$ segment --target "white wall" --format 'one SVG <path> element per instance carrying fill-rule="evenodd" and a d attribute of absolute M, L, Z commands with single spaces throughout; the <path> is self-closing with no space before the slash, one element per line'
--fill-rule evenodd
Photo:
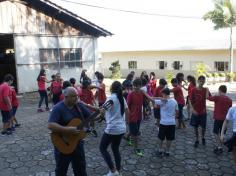
<path fill-rule="evenodd" d="M 94 72 L 95 68 L 94 64 L 97 59 L 97 55 L 95 53 L 97 45 L 96 44 L 97 39 L 92 37 L 59 37 L 59 38 L 51 36 L 27 36 L 15 35 L 14 38 L 15 54 L 17 67 L 18 87 L 20 93 L 25 92 L 33 91 L 37 90 L 37 84 L 36 79 L 40 69 L 39 49 L 42 48 L 82 48 L 82 60 L 88 62 L 83 63 L 83 69 L 88 69 L 88 75 L 92 76 Z M 66 80 L 71 77 L 75 77 L 78 81 L 79 79 L 82 68 L 64 68 L 60 70 L 63 79 Z M 47 70 L 47 77 L 49 80 L 51 75 L 56 73 L 58 70 Z"/>
<path fill-rule="evenodd" d="M 194 74 L 196 69 L 196 64 L 201 62 L 209 66 L 209 71 L 215 71 L 214 66 L 214 61 L 222 61 L 229 62 L 229 54 L 228 50 L 192 50 L 190 51 L 146 51 L 116 52 L 106 52 L 102 53 L 102 65 L 105 76 L 108 76 L 112 73 L 108 70 L 112 62 L 118 60 L 121 66 L 122 76 L 125 77 L 132 70 L 136 71 L 138 76 L 144 69 L 148 72 L 154 71 L 159 77 L 164 77 L 167 71 L 173 71 L 174 73 L 181 72 L 188 74 Z M 182 69 L 178 70 L 173 70 L 172 65 L 173 61 L 180 61 L 183 65 Z M 137 61 L 137 69 L 128 69 L 128 61 Z M 158 61 L 167 61 L 167 67 L 163 70 L 159 70 Z M 236 63 L 234 66 L 234 71 L 236 71 Z"/>

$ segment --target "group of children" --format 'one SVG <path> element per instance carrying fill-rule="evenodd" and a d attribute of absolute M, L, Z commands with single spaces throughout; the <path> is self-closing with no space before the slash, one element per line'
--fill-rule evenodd
<path fill-rule="evenodd" d="M 213 133 L 215 134 L 216 146 L 214 149 L 214 154 L 221 154 L 223 151 L 222 146 L 222 142 L 220 139 L 221 129 L 227 113 L 232 104 L 232 100 L 226 95 L 227 87 L 222 84 L 219 88 L 219 94 L 214 96 L 210 94 L 209 89 L 204 86 L 206 80 L 204 76 L 199 76 L 197 80 L 191 75 L 187 76 L 188 83 L 184 82 L 184 73 L 179 73 L 171 81 L 172 88 L 168 88 L 168 82 L 164 79 L 160 79 L 158 87 L 156 81 L 155 73 L 151 72 L 149 77 L 145 71 L 137 79 L 134 72 L 130 72 L 125 80 L 122 84 L 123 90 L 123 95 L 127 103 L 129 110 L 129 114 L 127 118 L 127 122 L 128 130 L 124 137 L 134 148 L 134 152 L 139 156 L 143 156 L 143 152 L 139 146 L 140 130 L 140 125 L 142 121 L 147 119 L 150 117 L 152 106 L 158 130 L 158 137 L 160 140 L 160 146 L 157 152 L 158 156 L 169 156 L 171 143 L 175 138 L 175 125 L 179 128 L 186 128 L 184 120 L 183 109 L 186 104 L 188 115 L 187 119 L 191 119 L 189 124 L 194 127 L 195 137 L 194 147 L 198 147 L 200 136 L 202 145 L 206 145 L 205 135 L 207 120 L 207 115 L 206 100 L 213 101 L 215 105 L 213 116 L 214 120 L 214 126 Z M 41 105 L 45 94 L 46 110 L 49 110 L 46 96 L 47 94 L 41 91 L 46 91 L 45 84 L 47 82 L 51 82 L 50 91 L 53 97 L 53 103 L 55 104 L 63 99 L 62 90 L 69 86 L 74 86 L 78 91 L 79 98 L 92 110 L 96 105 L 96 99 L 99 107 L 103 105 L 106 100 L 105 85 L 103 82 L 104 76 L 99 72 L 95 72 L 95 80 L 92 81 L 86 74 L 84 70 L 81 75 L 80 82 L 81 86 L 76 86 L 76 81 L 73 77 L 68 81 L 64 81 L 60 78 L 60 74 L 56 74 L 51 81 L 46 80 L 45 71 L 43 71 L 43 74 L 39 73 L 38 81 L 40 98 L 38 111 L 42 112 Z M 183 93 L 183 89 L 187 91 L 188 95 L 185 103 L 185 98 Z M 97 136 L 97 132 L 93 129 L 95 124 L 91 123 L 92 129 L 94 135 Z M 166 146 L 164 149 L 163 144 L 164 140 L 166 140 Z M 92 89 L 96 89 L 95 93 Z M 173 98 L 172 98 L 171 94 L 173 92 Z M 200 126 L 202 130 L 198 130 Z"/>
<path fill-rule="evenodd" d="M 4 76 L 4 78 L 3 82 L 0 86 L 0 107 L 2 118 L 3 126 L 3 130 L 1 131 L 1 135 L 11 135 L 15 130 L 15 128 L 20 126 L 15 116 L 17 109 L 19 105 L 19 102 L 17 98 L 15 88 L 12 86 L 11 86 L 14 80 L 14 77 L 10 74 L 8 74 Z"/>

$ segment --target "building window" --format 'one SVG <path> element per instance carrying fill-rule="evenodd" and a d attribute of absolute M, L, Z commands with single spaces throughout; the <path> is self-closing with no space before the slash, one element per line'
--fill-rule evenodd
<path fill-rule="evenodd" d="M 174 70 L 178 70 L 182 69 L 183 65 L 180 61 L 174 61 L 172 67 L 173 65 L 173 68 Z"/>
<path fill-rule="evenodd" d="M 41 67 L 47 69 L 57 70 L 60 68 L 67 68 L 82 67 L 82 49 L 80 48 L 61 48 L 59 49 L 39 49 L 39 52 Z"/>
<path fill-rule="evenodd" d="M 131 69 L 137 69 L 137 61 L 128 61 L 128 68 Z"/>
<path fill-rule="evenodd" d="M 158 61 L 159 69 L 162 70 L 160 69 L 165 69 L 167 66 L 167 62 L 163 61 Z"/>
<path fill-rule="evenodd" d="M 215 62 L 215 70 L 218 71 L 228 71 L 229 69 L 229 62 Z"/>

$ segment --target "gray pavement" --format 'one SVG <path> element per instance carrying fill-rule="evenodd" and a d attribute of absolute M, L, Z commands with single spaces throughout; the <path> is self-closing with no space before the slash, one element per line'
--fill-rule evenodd
<path fill-rule="evenodd" d="M 133 152 L 133 148 L 129 146 L 125 141 L 122 141 L 120 149 L 122 156 L 122 172 L 123 176 L 155 176 L 159 175 L 184 176 L 196 175 L 205 176 L 213 175 L 236 176 L 236 166 L 233 162 L 230 154 L 224 148 L 224 153 L 220 156 L 213 154 L 213 140 L 211 115 L 212 103 L 208 103 L 209 111 L 206 138 L 206 146 L 199 145 L 197 149 L 193 148 L 194 138 L 193 129 L 188 125 L 186 130 L 177 130 L 176 135 L 176 139 L 173 144 L 170 157 L 166 158 L 159 158 L 155 156 L 155 152 L 158 148 L 157 131 L 155 127 L 153 118 L 141 124 L 141 146 L 144 150 L 144 157 L 137 157 Z M 54 175 L 55 163 L 53 155 L 53 147 L 49 138 L 49 132 L 47 128 L 48 112 L 36 113 L 37 102 L 32 97 L 28 96 L 20 99 L 21 105 L 17 113 L 17 117 L 22 125 L 13 135 L 7 136 L 0 136 L 0 176 L 47 176 Z M 85 147 L 88 176 L 100 176 L 106 174 L 108 169 L 98 149 L 99 143 L 105 124 L 101 123 L 96 125 L 99 135 L 97 139 L 92 136 L 88 136 L 85 140 Z M 236 102 L 236 84 L 227 84 L 229 87 L 229 94 Z M 218 85 L 208 86 L 212 92 L 217 91 Z M 70 168 L 69 175 L 73 175 Z"/>

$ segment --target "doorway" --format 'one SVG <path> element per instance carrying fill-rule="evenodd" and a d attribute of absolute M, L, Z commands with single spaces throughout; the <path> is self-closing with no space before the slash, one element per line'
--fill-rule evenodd
<path fill-rule="evenodd" d="M 15 79 L 13 83 L 14 88 L 15 86 L 16 91 L 18 90 L 17 83 L 16 65 L 15 58 L 14 46 L 14 42 L 13 35 L 11 34 L 0 34 L 0 82 L 3 82 L 4 76 L 4 75 L 8 74 L 12 74 L 13 75 Z"/>

